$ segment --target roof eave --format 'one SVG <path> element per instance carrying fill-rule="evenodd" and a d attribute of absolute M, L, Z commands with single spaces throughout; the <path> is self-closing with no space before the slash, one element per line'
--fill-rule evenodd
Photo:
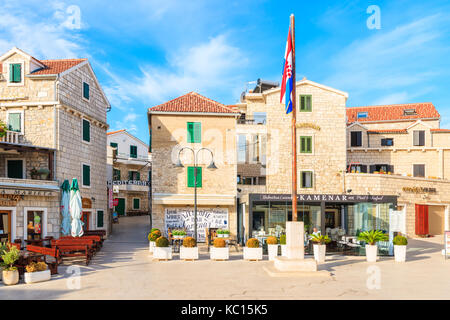
<path fill-rule="evenodd" d="M 231 116 L 235 117 L 236 116 L 240 116 L 240 113 L 223 113 L 203 112 L 184 112 L 158 111 L 153 111 L 149 108 L 148 113 L 148 114 L 167 115 L 191 115 L 210 116 Z"/>

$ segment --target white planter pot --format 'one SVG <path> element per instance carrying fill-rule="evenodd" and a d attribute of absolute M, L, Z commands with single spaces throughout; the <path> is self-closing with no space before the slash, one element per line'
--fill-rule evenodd
<path fill-rule="evenodd" d="M 315 244 L 313 246 L 314 255 L 314 259 L 318 262 L 316 263 L 323 263 L 325 262 L 326 246 L 327 245 Z"/>
<path fill-rule="evenodd" d="M 270 261 L 273 261 L 278 255 L 278 244 L 272 245 L 269 244 L 268 247 L 268 257 Z"/>
<path fill-rule="evenodd" d="M 2 273 L 2 280 L 3 284 L 8 285 L 14 285 L 18 283 L 19 281 L 19 274 L 18 270 L 11 271 L 7 271 L 3 270 Z"/>
<path fill-rule="evenodd" d="M 172 258 L 172 247 L 156 247 L 155 245 L 153 253 L 153 258 L 157 259 L 166 260 L 171 260 Z"/>
<path fill-rule="evenodd" d="M 394 245 L 394 250 L 395 262 L 405 262 L 406 260 L 406 250 L 407 246 L 405 245 Z"/>
<path fill-rule="evenodd" d="M 182 246 L 180 248 L 180 259 L 184 260 L 185 259 L 194 260 L 198 260 L 199 258 L 198 247 L 193 247 L 189 248 Z"/>
<path fill-rule="evenodd" d="M 376 262 L 377 258 L 377 253 L 378 249 L 377 245 L 367 245 L 365 246 L 366 250 L 366 258 L 367 262 Z"/>
<path fill-rule="evenodd" d="M 243 254 L 243 255 L 244 260 L 262 260 L 263 255 L 262 252 L 262 248 L 252 248 L 244 247 Z"/>
<path fill-rule="evenodd" d="M 212 247 L 210 249 L 210 259 L 213 260 L 228 260 L 229 258 L 229 248 L 227 247 L 220 248 Z"/>
<path fill-rule="evenodd" d="M 217 234 L 217 237 L 222 238 L 224 237 L 224 234 Z"/>
<path fill-rule="evenodd" d="M 155 246 L 156 246 L 155 241 L 150 241 L 149 244 L 149 252 L 152 253 L 153 253 Z"/>
<path fill-rule="evenodd" d="M 287 257 L 287 249 L 286 245 L 280 245 L 281 247 L 281 256 L 286 257 Z"/>
<path fill-rule="evenodd" d="M 24 279 L 25 283 L 29 284 L 38 282 L 47 281 L 51 279 L 51 275 L 50 270 L 44 270 L 46 271 L 31 272 L 33 273 L 25 272 L 24 275 Z"/>

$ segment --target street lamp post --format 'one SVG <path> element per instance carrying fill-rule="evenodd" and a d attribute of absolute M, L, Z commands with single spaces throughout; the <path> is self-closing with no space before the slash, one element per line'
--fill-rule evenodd
<path fill-rule="evenodd" d="M 188 149 L 192 151 L 194 158 L 194 237 L 197 242 L 197 176 L 198 156 L 200 151 L 205 150 L 209 151 L 211 155 L 211 162 L 207 168 L 210 169 L 217 169 L 217 168 L 214 162 L 214 156 L 213 152 L 209 149 L 203 147 L 196 151 L 193 149 L 189 147 L 184 147 L 179 150 L 177 164 L 176 162 L 175 167 L 184 167 L 182 163 L 180 157 L 181 153 L 184 149 Z"/>

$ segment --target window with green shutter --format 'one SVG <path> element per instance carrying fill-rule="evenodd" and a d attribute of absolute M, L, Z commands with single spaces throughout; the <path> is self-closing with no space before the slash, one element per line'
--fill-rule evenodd
<path fill-rule="evenodd" d="M 130 146 L 130 158 L 137 158 L 137 146 L 131 145 Z"/>
<path fill-rule="evenodd" d="M 90 142 L 90 122 L 88 120 L 84 119 L 83 120 L 83 125 L 82 123 L 83 129 L 83 141 Z"/>
<path fill-rule="evenodd" d="M 194 174 L 195 170 L 195 167 L 189 167 L 187 168 L 188 178 L 188 187 L 194 187 L 195 185 L 195 178 Z M 202 187 L 202 169 L 201 167 L 197 167 L 197 187 Z"/>
<path fill-rule="evenodd" d="M 312 110 L 312 96 L 310 95 L 300 95 L 300 112 L 311 112 Z"/>
<path fill-rule="evenodd" d="M 133 209 L 136 210 L 140 209 L 140 199 L 138 198 L 134 198 L 133 201 Z"/>
<path fill-rule="evenodd" d="M 90 186 L 90 166 L 88 165 L 83 164 L 82 169 L 82 185 L 85 186 Z"/>
<path fill-rule="evenodd" d="M 116 181 L 120 180 L 121 178 L 121 171 L 118 169 L 113 169 L 113 180 Z"/>
<path fill-rule="evenodd" d="M 300 136 L 300 153 L 312 153 L 312 137 L 310 136 Z"/>
<path fill-rule="evenodd" d="M 199 122 L 188 122 L 187 125 L 187 142 L 190 143 L 200 143 L 201 141 L 201 123 Z"/>
<path fill-rule="evenodd" d="M 20 83 L 21 81 L 21 64 L 10 64 L 10 82 L 15 83 Z"/>
<path fill-rule="evenodd" d="M 118 148 L 118 143 L 112 142 L 111 141 L 110 146 L 114 148 Z"/>
<path fill-rule="evenodd" d="M 83 97 L 88 100 L 89 100 L 90 95 L 89 90 L 89 84 L 85 82 L 83 82 Z"/>
<path fill-rule="evenodd" d="M 8 130 L 17 132 L 21 132 L 22 130 L 22 126 L 21 128 L 22 122 L 22 114 L 20 113 L 9 113 L 8 116 Z"/>
<path fill-rule="evenodd" d="M 139 181 L 140 179 L 140 172 L 136 171 L 129 171 L 128 178 L 129 176 L 129 180 L 135 180 Z"/>
<path fill-rule="evenodd" d="M 104 225 L 104 212 L 100 210 L 98 211 L 97 212 L 97 228 L 102 228 Z"/>

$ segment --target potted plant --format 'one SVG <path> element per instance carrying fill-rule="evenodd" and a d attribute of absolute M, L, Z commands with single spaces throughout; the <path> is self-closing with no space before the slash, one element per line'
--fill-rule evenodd
<path fill-rule="evenodd" d="M 25 267 L 26 271 L 24 274 L 24 279 L 27 284 L 39 282 L 46 281 L 50 280 L 51 276 L 51 273 L 46 263 L 44 262 L 31 262 L 30 264 Z"/>
<path fill-rule="evenodd" d="M 275 258 L 278 254 L 278 241 L 276 237 L 272 236 L 271 236 L 266 239 L 266 241 L 268 249 L 268 256 L 270 261 L 274 260 Z"/>
<path fill-rule="evenodd" d="M 213 243 L 213 247 L 210 248 L 210 259 L 213 260 L 228 260 L 229 258 L 229 249 L 226 245 L 226 243 L 224 239 L 219 238 L 215 238 Z"/>
<path fill-rule="evenodd" d="M 378 248 L 376 244 L 377 242 L 382 241 L 388 241 L 388 235 L 384 234 L 381 230 L 373 230 L 369 231 L 364 231 L 358 234 L 358 240 L 364 241 L 367 243 L 365 247 L 366 249 L 366 256 L 367 262 L 376 262 L 377 258 L 377 254 Z"/>
<path fill-rule="evenodd" d="M 185 231 L 181 229 L 176 229 L 172 231 L 172 235 L 174 239 L 183 239 L 186 235 L 186 231 Z"/>
<path fill-rule="evenodd" d="M 40 176 L 41 180 L 47 180 L 50 172 L 47 168 L 41 168 L 38 170 L 37 171 Z"/>
<path fill-rule="evenodd" d="M 286 235 L 284 234 L 283 233 L 280 237 L 280 241 L 279 239 L 281 250 L 281 256 L 285 257 L 287 256 L 286 245 Z"/>
<path fill-rule="evenodd" d="M 197 246 L 196 240 L 192 237 L 185 237 L 183 240 L 183 244 L 180 248 L 180 259 L 185 260 L 195 260 L 199 259 L 198 247 Z"/>
<path fill-rule="evenodd" d="M 2 270 L 3 272 L 2 264 L 1 262 L 3 261 L 1 257 L 2 253 L 8 249 L 8 247 L 6 242 L 0 242 L 0 280 L 2 280 Z"/>
<path fill-rule="evenodd" d="M 154 250 L 156 238 L 157 240 L 161 235 L 161 233 L 159 229 L 153 228 L 152 229 L 148 236 L 149 244 L 149 252 L 153 252 Z"/>
<path fill-rule="evenodd" d="M 0 138 L 1 138 L 5 137 L 7 132 L 7 128 L 6 124 L 2 121 L 0 121 Z M 4 140 L 2 139 L 0 139 L 0 140 Z"/>
<path fill-rule="evenodd" d="M 330 242 L 331 241 L 328 236 L 329 235 L 323 235 L 319 233 L 314 234 L 314 233 L 310 236 L 310 240 L 315 243 L 313 245 L 314 257 L 317 262 L 317 263 L 321 263 L 325 262 L 326 246 L 326 244 Z"/>
<path fill-rule="evenodd" d="M 243 251 L 243 256 L 244 260 L 262 260 L 262 249 L 259 245 L 259 240 L 255 238 L 252 238 L 248 239 Z"/>
<path fill-rule="evenodd" d="M 35 179 L 36 180 L 40 178 L 40 176 L 38 170 L 36 168 L 32 168 L 30 171 L 30 173 L 31 179 Z"/>
<path fill-rule="evenodd" d="M 166 237 L 160 236 L 162 237 L 157 238 L 155 242 L 156 245 L 153 252 L 153 256 L 155 259 L 164 260 L 171 260 L 172 258 L 172 249 L 169 245 L 169 241 Z"/>
<path fill-rule="evenodd" d="M 17 269 L 14 265 L 19 258 L 19 250 L 14 246 L 8 243 L 8 249 L 3 250 L 1 257 L 3 261 L 2 281 L 6 285 L 14 285 L 18 283 L 19 279 L 19 273 Z"/>
<path fill-rule="evenodd" d="M 227 238 L 229 237 L 230 233 L 231 232 L 227 229 L 222 229 L 222 237 Z"/>
<path fill-rule="evenodd" d="M 221 238 L 224 237 L 224 234 L 222 229 L 219 229 L 216 231 L 217 237 Z"/>
<path fill-rule="evenodd" d="M 406 260 L 406 250 L 408 242 L 406 237 L 398 235 L 393 239 L 395 261 L 398 262 L 405 262 Z"/>

